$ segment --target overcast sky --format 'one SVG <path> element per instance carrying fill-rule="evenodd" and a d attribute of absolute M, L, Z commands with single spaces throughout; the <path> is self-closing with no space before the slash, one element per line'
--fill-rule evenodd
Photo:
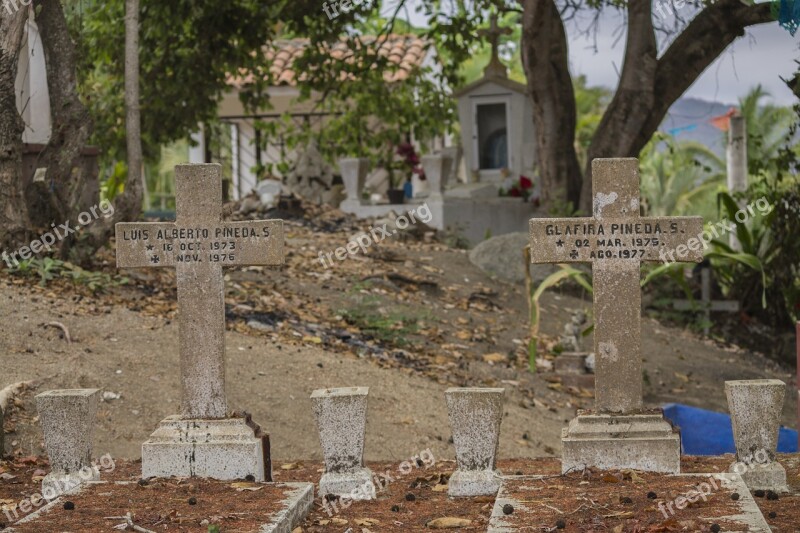
<path fill-rule="evenodd" d="M 759 82 L 773 95 L 775 102 L 786 105 L 797 100 L 778 76 L 788 78 L 797 69 L 793 59 L 800 59 L 800 32 L 793 37 L 775 22 L 750 28 L 744 36 L 736 40 L 702 75 L 692 86 L 684 96 L 725 103 L 734 103 Z M 598 27 L 596 38 L 597 50 L 593 47 L 594 39 L 580 34 L 586 25 L 583 21 L 572 22 L 567 27 L 570 43 L 570 67 L 572 75 L 585 74 L 592 85 L 616 86 L 624 48 L 625 30 L 623 13 L 609 9 L 604 12 Z M 425 26 L 425 18 L 411 11 L 412 24 L 419 26 Z M 692 17 L 686 6 L 679 14 L 685 17 Z M 672 14 L 666 14 L 664 22 L 675 21 Z"/>

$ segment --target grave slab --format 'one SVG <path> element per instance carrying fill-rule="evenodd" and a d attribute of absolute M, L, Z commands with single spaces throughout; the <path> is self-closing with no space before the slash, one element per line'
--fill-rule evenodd
<path fill-rule="evenodd" d="M 258 265 L 279 265 L 283 263 L 284 232 L 282 220 L 222 222 L 222 187 L 221 166 L 212 165 L 180 165 L 176 167 L 176 222 L 116 224 L 117 265 L 121 268 L 174 267 L 176 271 L 179 314 L 179 349 L 181 364 L 182 399 L 180 416 L 165 419 L 142 449 L 143 473 L 162 476 L 195 476 L 229 479 L 251 475 L 260 480 L 271 477 L 264 467 L 269 461 L 265 459 L 261 436 L 242 419 L 229 418 L 225 387 L 225 317 L 223 267 Z"/>
<path fill-rule="evenodd" d="M 586 481 L 580 476 L 556 479 L 551 476 L 509 476 L 504 478 L 491 514 L 488 533 L 507 533 L 536 530 L 555 530 L 558 521 L 562 520 L 565 531 L 591 530 L 599 512 L 604 518 L 603 523 L 606 527 L 622 526 L 621 531 L 628 531 L 634 528 L 650 531 L 670 531 L 679 526 L 684 531 L 710 531 L 713 524 L 720 526 L 719 532 L 744 531 L 755 533 L 771 533 L 771 529 L 742 479 L 736 474 L 693 474 L 672 475 L 646 474 L 642 484 L 620 482 L 610 491 L 607 482 L 598 476 L 592 481 Z M 688 503 L 690 497 L 696 501 L 686 506 L 679 500 L 681 496 Z M 656 498 L 650 500 L 646 495 L 648 491 Z M 738 499 L 730 498 L 736 492 Z"/>
<path fill-rule="evenodd" d="M 593 413 L 583 413 L 566 428 L 562 436 L 564 447 L 563 471 L 584 466 L 601 466 L 608 468 L 638 468 L 643 464 L 642 455 L 657 453 L 648 463 L 655 471 L 677 473 L 679 469 L 680 437 L 661 416 L 643 412 L 642 382 L 640 262 L 702 261 L 703 255 L 703 226 L 701 217 L 642 217 L 640 211 L 638 159 L 632 158 L 617 159 L 596 159 L 592 161 L 593 213 L 592 218 L 535 218 L 530 220 L 531 261 L 535 263 L 560 263 L 591 262 L 593 278 L 595 381 L 595 409 Z"/>
<path fill-rule="evenodd" d="M 501 424 L 503 415 L 503 406 L 504 388 L 450 388 L 445 393 L 451 430 L 456 451 L 457 469 L 450 478 L 448 484 L 448 495 L 454 497 L 494 495 L 500 487 L 501 475 L 496 466 Z"/>
<path fill-rule="evenodd" d="M 16 522 L 4 531 L 20 533 L 63 530 L 78 532 L 93 532 L 107 529 L 123 520 L 120 516 L 115 523 L 106 517 L 116 514 L 115 509 L 128 509 L 136 519 L 141 529 L 142 516 L 147 516 L 148 504 L 146 498 L 162 498 L 165 502 L 175 497 L 175 487 L 167 485 L 145 491 L 138 487 L 136 482 L 126 481 L 109 482 L 105 481 L 92 481 L 74 489 L 69 494 L 69 500 L 75 504 L 75 510 L 66 515 L 61 515 L 66 495 L 61 496 Z M 243 494 L 258 494 L 258 498 L 250 498 L 238 507 L 236 519 L 241 522 L 243 515 L 255 515 L 260 517 L 247 516 L 247 521 L 257 523 L 251 531 L 262 533 L 291 533 L 305 518 L 312 509 L 314 498 L 314 487 L 312 483 L 298 482 L 282 483 L 251 483 L 253 491 Z M 234 488 L 220 482 L 208 482 L 214 485 L 212 489 L 214 496 L 241 499 L 243 493 Z M 109 502 L 108 509 L 94 509 L 90 507 L 97 497 L 104 499 L 114 498 L 117 492 L 120 503 Z M 220 516 L 233 509 L 221 508 L 217 510 Z M 202 491 L 197 492 L 198 505 L 203 498 Z M 193 520 L 185 517 L 181 519 L 189 525 Z M 200 525 L 201 520 L 198 516 L 195 521 Z M 202 517 L 209 517 L 201 510 Z"/>
<path fill-rule="evenodd" d="M 42 492 L 46 499 L 51 499 L 58 495 L 68 492 L 82 483 L 98 479 L 100 474 L 91 464 L 93 428 L 98 405 L 99 389 L 65 389 L 47 391 L 36 396 L 37 411 L 44 435 L 45 446 L 52 469 L 42 481 Z"/>
<path fill-rule="evenodd" d="M 345 158 L 339 160 L 339 167 L 346 193 L 346 198 L 342 203 L 342 209 L 346 208 L 351 210 L 358 209 L 361 205 L 361 196 L 369 169 L 369 160 L 366 158 Z"/>

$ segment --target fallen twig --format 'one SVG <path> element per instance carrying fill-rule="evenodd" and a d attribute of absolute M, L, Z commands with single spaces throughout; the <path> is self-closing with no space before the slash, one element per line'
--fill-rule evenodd
<path fill-rule="evenodd" d="M 61 329 L 64 335 L 64 337 L 68 344 L 72 342 L 69 331 L 65 325 L 59 322 L 53 322 L 45 323 L 45 327 L 55 327 Z"/>
<path fill-rule="evenodd" d="M 545 506 L 546 507 L 559 513 L 560 514 L 564 514 L 564 512 L 557 508 L 549 505 L 542 502 L 541 505 Z"/>
<path fill-rule="evenodd" d="M 146 529 L 133 523 L 131 513 L 128 513 L 124 516 L 104 517 L 104 519 L 109 520 L 126 520 L 122 523 L 112 527 L 115 529 L 125 531 L 135 531 L 141 533 L 157 533 L 151 530 Z"/>

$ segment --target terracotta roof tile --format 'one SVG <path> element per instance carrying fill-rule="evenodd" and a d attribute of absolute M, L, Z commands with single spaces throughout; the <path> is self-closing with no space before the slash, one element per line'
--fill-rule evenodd
<path fill-rule="evenodd" d="M 381 37 L 380 41 L 374 36 L 364 36 L 360 39 L 364 45 L 374 50 L 382 57 L 388 58 L 389 62 L 400 67 L 396 69 L 387 69 L 383 77 L 388 83 L 406 80 L 412 70 L 421 67 L 425 59 L 429 46 L 428 42 L 414 35 L 391 34 Z M 295 85 L 298 81 L 298 77 L 293 69 L 294 61 L 301 56 L 309 43 L 308 39 L 291 39 L 272 42 L 265 47 L 265 58 L 271 62 L 269 69 L 271 75 L 277 85 Z M 346 59 L 349 49 L 347 43 L 343 41 L 339 41 L 331 46 L 331 57 L 338 60 Z M 229 76 L 228 85 L 240 86 L 253 80 L 251 76 Z M 341 78 L 346 80 L 347 74 L 343 72 Z M 303 78 L 301 74 L 299 81 Z"/>

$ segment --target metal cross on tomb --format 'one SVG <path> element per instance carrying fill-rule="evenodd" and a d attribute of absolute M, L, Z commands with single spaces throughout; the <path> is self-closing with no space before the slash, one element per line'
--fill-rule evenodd
<path fill-rule="evenodd" d="M 698 237 L 703 230 L 701 217 L 640 217 L 640 198 L 638 160 L 634 158 L 596 159 L 592 162 L 593 218 L 535 218 L 530 220 L 531 255 L 533 263 L 565 263 L 592 262 L 594 321 L 594 348 L 596 356 L 596 411 L 610 413 L 632 413 L 642 410 L 641 300 L 640 283 L 640 262 L 699 261 L 703 258 L 702 244 Z"/>
<path fill-rule="evenodd" d="M 222 222 L 222 182 L 220 165 L 206 165 L 178 165 L 175 170 L 176 200 L 176 222 L 152 223 L 118 223 L 116 227 L 117 267 L 122 268 L 176 268 L 179 321 L 179 343 L 182 390 L 182 417 L 188 419 L 217 419 L 227 417 L 224 352 L 225 314 L 223 266 L 278 265 L 283 263 L 284 232 L 282 220 Z"/>

